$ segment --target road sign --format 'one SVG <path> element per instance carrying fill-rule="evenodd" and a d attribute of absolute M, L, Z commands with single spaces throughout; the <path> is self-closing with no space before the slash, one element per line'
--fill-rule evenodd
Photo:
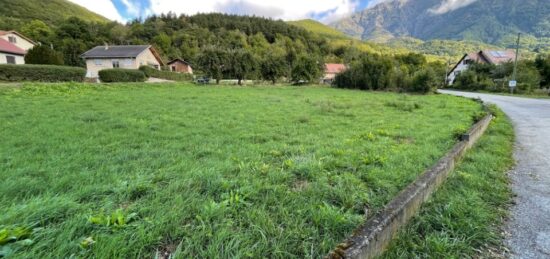
<path fill-rule="evenodd" d="M 513 80 L 509 81 L 509 87 L 511 88 L 515 88 L 517 85 L 517 81 Z"/>

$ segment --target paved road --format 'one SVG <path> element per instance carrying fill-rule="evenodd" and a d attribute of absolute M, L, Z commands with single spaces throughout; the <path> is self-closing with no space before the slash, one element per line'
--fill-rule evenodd
<path fill-rule="evenodd" d="M 439 91 L 443 93 L 471 97 L 479 97 L 486 102 L 498 105 L 512 120 L 516 133 L 516 144 L 514 154 L 517 164 L 511 175 L 513 186 L 513 190 L 517 196 L 515 201 L 516 203 L 511 212 L 511 219 L 507 224 L 507 231 L 509 235 L 506 242 L 512 253 L 511 258 L 550 258 L 550 100 L 524 98 L 484 94 L 449 91 Z"/>

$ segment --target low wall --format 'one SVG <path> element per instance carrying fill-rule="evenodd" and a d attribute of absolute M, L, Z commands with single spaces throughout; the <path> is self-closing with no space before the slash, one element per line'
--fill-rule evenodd
<path fill-rule="evenodd" d="M 399 229 L 407 223 L 417 213 L 421 206 L 437 189 L 444 182 L 455 167 L 456 163 L 460 161 L 468 149 L 472 147 L 483 134 L 488 127 L 494 116 L 488 115 L 472 127 L 467 134 L 463 136 L 461 141 L 454 146 L 452 150 L 448 153 L 431 168 L 418 177 L 416 181 L 411 184 L 400 193 L 381 211 L 369 219 L 349 238 L 328 255 L 328 258 L 372 258 L 381 255 Z"/>

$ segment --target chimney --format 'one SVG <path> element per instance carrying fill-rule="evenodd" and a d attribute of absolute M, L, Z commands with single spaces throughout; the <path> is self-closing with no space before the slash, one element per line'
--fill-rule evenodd
<path fill-rule="evenodd" d="M 105 50 L 108 50 L 109 48 L 109 46 L 106 42 L 105 44 Z"/>

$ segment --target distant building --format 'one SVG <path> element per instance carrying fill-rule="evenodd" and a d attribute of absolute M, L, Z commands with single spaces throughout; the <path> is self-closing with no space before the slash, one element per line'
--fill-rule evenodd
<path fill-rule="evenodd" d="M 346 65 L 342 64 L 338 64 L 329 63 L 325 64 L 325 69 L 323 79 L 322 78 L 323 83 L 325 83 L 329 84 L 333 82 L 337 74 L 338 74 L 346 70 L 347 69 Z"/>
<path fill-rule="evenodd" d="M 499 65 L 514 61 L 516 56 L 515 52 L 511 50 L 500 51 L 498 50 L 482 50 L 482 51 L 466 54 L 462 58 L 453 68 L 450 72 L 447 77 L 448 84 L 451 85 L 453 84 L 457 76 L 464 71 L 466 71 L 472 63 L 477 63 Z"/>
<path fill-rule="evenodd" d="M 23 35 L 15 31 L 0 31 L 0 64 L 25 64 L 24 56 L 25 56 L 28 50 L 34 47 L 37 44 Z"/>
<path fill-rule="evenodd" d="M 86 60 L 87 72 L 87 77 L 92 78 L 98 78 L 98 72 L 105 69 L 119 68 L 126 69 L 137 69 L 142 66 L 149 66 L 154 68 L 160 70 L 163 62 L 157 51 L 150 45 L 135 45 L 113 46 L 106 45 L 102 46 L 98 46 L 88 51 L 80 56 Z"/>
<path fill-rule="evenodd" d="M 168 62 L 168 66 L 170 67 L 170 71 L 178 73 L 184 73 L 193 74 L 193 70 L 190 63 L 178 58 Z"/>

